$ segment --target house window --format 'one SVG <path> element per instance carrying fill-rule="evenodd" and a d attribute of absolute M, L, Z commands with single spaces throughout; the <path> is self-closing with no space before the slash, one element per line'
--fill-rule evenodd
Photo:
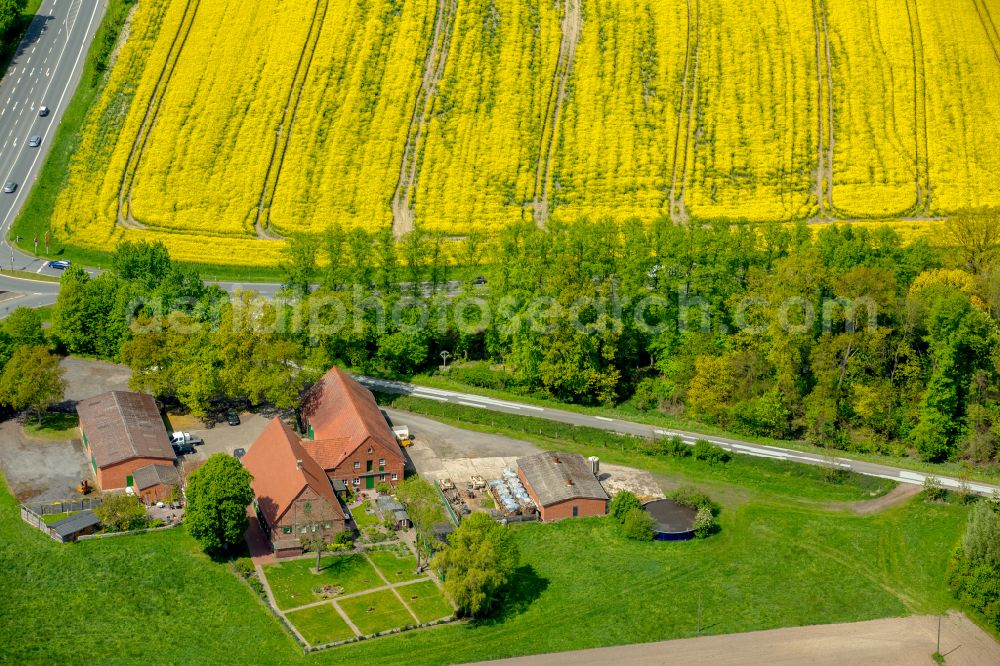
<path fill-rule="evenodd" d="M 392 473 L 394 474 L 391 474 L 391 480 L 393 481 L 397 481 L 398 479 L 398 477 L 396 473 Z"/>
<path fill-rule="evenodd" d="M 383 483 L 386 479 L 386 475 L 385 474 L 381 474 L 379 477 L 379 481 Z"/>
<path fill-rule="evenodd" d="M 356 477 L 352 480 L 353 485 L 359 485 L 360 483 L 360 478 Z"/>
<path fill-rule="evenodd" d="M 282 529 L 282 533 L 285 534 L 291 534 L 292 532 L 292 528 L 290 527 L 283 527 Z"/>
<path fill-rule="evenodd" d="M 380 458 L 379 460 L 379 464 L 380 466 L 384 466 L 385 464 L 385 460 L 384 458 Z"/>
<path fill-rule="evenodd" d="M 304 534 L 307 532 L 308 528 L 307 526 L 303 526 L 301 527 L 300 528 L 300 533 Z"/>
<path fill-rule="evenodd" d="M 577 517 L 579 514 L 579 510 L 578 506 L 574 505 L 572 509 L 572 513 L 573 517 Z"/>
<path fill-rule="evenodd" d="M 360 461 L 356 460 L 353 465 L 354 467 L 354 469 L 360 469 Z"/>
<path fill-rule="evenodd" d="M 324 529 L 331 529 L 331 523 L 328 522 L 324 524 Z"/>
<path fill-rule="evenodd" d="M 373 447 L 370 446 L 368 449 L 368 453 L 371 454 L 373 453 Z"/>

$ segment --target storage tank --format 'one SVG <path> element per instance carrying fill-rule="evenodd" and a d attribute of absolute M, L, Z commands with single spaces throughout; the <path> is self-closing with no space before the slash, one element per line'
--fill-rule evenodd
<path fill-rule="evenodd" d="M 592 471 L 595 476 L 599 476 L 600 472 L 600 467 L 599 469 L 600 462 L 598 456 L 590 456 L 588 459 L 592 466 Z"/>

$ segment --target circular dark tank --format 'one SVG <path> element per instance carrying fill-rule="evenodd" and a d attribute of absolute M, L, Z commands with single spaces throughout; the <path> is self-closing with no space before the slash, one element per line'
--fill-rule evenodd
<path fill-rule="evenodd" d="M 696 515 L 696 510 L 668 499 L 650 501 L 643 506 L 644 510 L 654 518 L 654 538 L 658 540 L 677 541 L 690 539 L 694 537 L 693 527 Z"/>

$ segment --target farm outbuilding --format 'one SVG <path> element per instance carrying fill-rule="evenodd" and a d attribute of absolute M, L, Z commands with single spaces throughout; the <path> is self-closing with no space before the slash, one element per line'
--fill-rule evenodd
<path fill-rule="evenodd" d="M 161 501 L 165 502 L 170 500 L 175 488 L 181 484 L 181 477 L 179 471 L 174 465 L 158 464 L 153 464 L 136 469 L 133 475 L 134 482 L 133 487 L 137 495 L 147 504 L 154 504 Z"/>
<path fill-rule="evenodd" d="M 592 463 L 579 454 L 551 451 L 518 459 L 518 477 L 539 510 L 541 520 L 548 521 L 572 517 L 606 515 L 609 497 L 594 474 Z"/>
<path fill-rule="evenodd" d="M 101 522 L 93 511 L 85 510 L 53 523 L 48 526 L 49 532 L 53 538 L 63 542 L 75 541 L 80 536 L 95 532 Z"/>
<path fill-rule="evenodd" d="M 100 489 L 107 490 L 134 486 L 134 476 L 137 469 L 158 464 L 173 466 L 176 458 L 159 411 L 152 395 L 124 391 L 110 391 L 81 401 L 77 404 L 82 441 Z"/>

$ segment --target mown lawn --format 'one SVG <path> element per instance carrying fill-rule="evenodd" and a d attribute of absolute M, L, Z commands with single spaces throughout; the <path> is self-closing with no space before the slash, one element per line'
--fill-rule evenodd
<path fill-rule="evenodd" d="M 15 664 L 51 664 L 128 662 L 159 663 L 259 663 L 262 656 L 283 662 L 297 655 L 296 643 L 284 632 L 256 596 L 224 566 L 207 558 L 182 528 L 137 536 L 59 544 L 22 522 L 5 482 L 0 479 L 0 660 Z"/>
<path fill-rule="evenodd" d="M 350 511 L 360 531 L 367 527 L 379 524 L 379 520 L 377 516 L 372 513 L 368 513 L 368 509 L 372 509 L 370 501 L 366 500 L 363 504 L 356 508 Z"/>
<path fill-rule="evenodd" d="M 396 590 L 417 616 L 421 623 L 429 622 L 447 617 L 454 614 L 454 610 L 445 598 L 441 589 L 432 581 L 423 581 L 398 587 Z"/>
<path fill-rule="evenodd" d="M 41 520 L 47 525 L 50 525 L 66 518 L 70 517 L 79 512 L 75 511 L 71 511 L 67 512 L 64 512 L 52 514 L 48 514 L 41 516 Z"/>
<path fill-rule="evenodd" d="M 341 608 L 363 634 L 368 635 L 378 632 L 382 632 L 415 624 L 414 619 L 391 590 L 383 590 L 337 601 Z"/>
<path fill-rule="evenodd" d="M 501 617 L 488 622 L 450 625 L 351 644 L 308 657 L 313 664 L 362 660 L 388 664 L 441 664 L 690 636 L 697 633 L 698 596 L 702 598 L 703 632 L 712 634 L 923 613 L 938 613 L 954 606 L 944 582 L 947 557 L 962 536 L 967 509 L 953 505 L 926 505 L 917 500 L 869 518 L 775 499 L 751 490 L 723 502 L 720 533 L 706 540 L 681 543 L 639 543 L 623 539 L 611 519 L 589 518 L 514 528 L 523 559 Z M 122 659 L 163 663 L 295 663 L 302 654 L 258 600 L 225 566 L 204 556 L 183 529 L 76 544 L 57 544 L 21 522 L 6 487 L 0 490 L 0 588 L 7 591 L 0 606 L 0 639 L 4 658 L 16 663 L 99 661 Z M 348 614 L 368 632 L 413 623 L 412 617 L 379 596 L 365 595 L 350 601 Z M 294 562 L 308 573 L 312 560 Z M 366 610 L 385 603 L 385 614 Z"/>
<path fill-rule="evenodd" d="M 325 556 L 321 561 L 322 570 L 318 575 L 311 570 L 315 567 L 315 558 L 308 558 L 263 566 L 264 571 L 276 601 L 281 609 L 288 609 L 323 600 L 323 596 L 317 592 L 324 586 L 329 585 L 343 587 L 342 594 L 350 594 L 385 585 L 370 564 L 360 555 Z"/>
<path fill-rule="evenodd" d="M 350 628 L 332 604 L 330 603 L 288 613 L 285 617 L 293 623 L 307 641 L 312 645 L 320 645 L 354 638 L 355 634 Z"/>
<path fill-rule="evenodd" d="M 391 548 L 365 551 L 368 556 L 386 579 L 392 583 L 414 580 L 424 577 L 426 574 L 416 572 L 416 558 L 407 550 L 402 545 Z"/>

